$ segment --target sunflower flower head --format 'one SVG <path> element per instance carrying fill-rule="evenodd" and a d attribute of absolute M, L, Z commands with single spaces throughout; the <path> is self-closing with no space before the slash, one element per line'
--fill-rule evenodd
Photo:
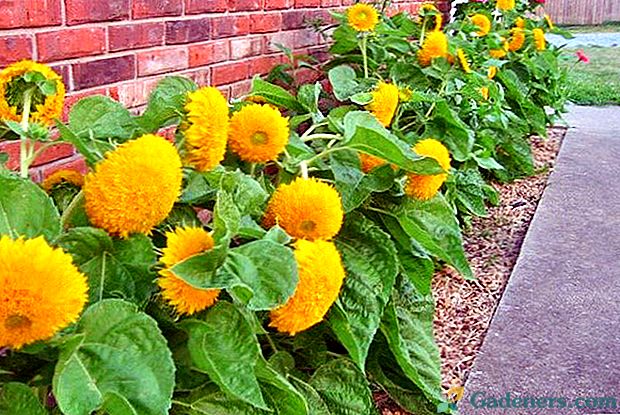
<path fill-rule="evenodd" d="M 377 10 L 372 5 L 363 3 L 357 3 L 347 9 L 346 14 L 349 25 L 358 32 L 369 32 L 374 30 L 379 21 L 379 15 Z"/>
<path fill-rule="evenodd" d="M 473 24 L 478 27 L 478 31 L 475 33 L 479 36 L 486 36 L 490 31 L 492 27 L 492 23 L 488 16 L 484 14 L 479 13 L 474 15 L 470 18 Z"/>
<path fill-rule="evenodd" d="M 448 55 L 448 41 L 446 35 L 440 31 L 433 31 L 428 33 L 423 43 L 422 47 L 418 52 L 418 61 L 423 66 L 429 66 L 432 62 L 433 59 L 442 57 L 447 59 Z"/>
<path fill-rule="evenodd" d="M 515 5 L 515 0 L 497 0 L 496 6 L 498 10 L 505 11 L 509 11 L 514 9 L 516 4 Z"/>
<path fill-rule="evenodd" d="M 367 105 L 366 109 L 371 112 L 384 127 L 388 127 L 391 123 L 399 103 L 399 90 L 396 85 L 380 81 L 372 93 L 372 99 L 371 103 Z"/>
<path fill-rule="evenodd" d="M 77 320 L 88 298 L 88 287 L 86 278 L 72 262 L 72 257 L 61 250 L 52 248 L 43 238 L 13 240 L 7 236 L 1 236 L 0 241 L 0 347 L 10 347 L 16 349 L 33 342 L 50 338 L 57 332 Z"/>
<path fill-rule="evenodd" d="M 149 134 L 120 145 L 117 149 L 106 154 L 106 158 L 95 166 L 95 170 L 86 176 L 83 190 L 85 197 L 85 208 L 90 221 L 96 226 L 104 229 L 110 233 L 126 237 L 131 233 L 148 233 L 168 216 L 180 194 L 182 181 L 182 167 L 180 158 L 174 146 L 162 137 Z"/>
<path fill-rule="evenodd" d="M 523 46 L 525 42 L 526 38 L 524 29 L 517 27 L 511 28 L 511 36 L 508 47 L 509 51 L 514 52 L 520 50 Z"/>
<path fill-rule="evenodd" d="M 546 43 L 545 34 L 543 30 L 539 28 L 535 28 L 532 32 L 533 37 L 535 46 L 538 51 L 542 51 L 546 49 Z"/>
<path fill-rule="evenodd" d="M 268 227 L 278 224 L 290 235 L 295 238 L 311 240 L 332 238 L 338 233 L 341 227 L 344 213 L 340 196 L 334 187 L 326 183 L 313 178 L 307 179 L 299 178 L 289 184 L 279 185 L 269 202 L 263 221 L 264 225 Z"/>
<path fill-rule="evenodd" d="M 173 232 L 167 232 L 167 245 L 163 250 L 163 254 L 160 260 L 164 267 L 159 273 L 158 285 L 160 286 L 162 296 L 179 314 L 190 315 L 203 310 L 213 305 L 217 300 L 220 289 L 202 289 L 194 287 L 175 275 L 170 268 L 192 256 L 214 248 L 214 241 L 210 234 L 201 228 L 186 227 L 188 228 L 178 228 Z"/>
<path fill-rule="evenodd" d="M 501 48 L 495 49 L 491 49 L 489 52 L 490 56 L 495 59 L 500 59 L 506 56 L 509 48 L 509 44 L 508 41 L 504 41 L 504 42 Z"/>
<path fill-rule="evenodd" d="M 524 18 L 522 17 L 517 17 L 517 19 L 515 21 L 515 27 L 517 27 L 523 29 L 525 28 L 526 24 L 526 22 Z"/>
<path fill-rule="evenodd" d="M 414 197 L 421 200 L 428 200 L 434 197 L 441 187 L 447 178 L 450 167 L 450 156 L 448 150 L 442 143 L 434 139 L 430 138 L 422 140 L 415 144 L 413 149 L 418 155 L 432 158 L 436 160 L 445 172 L 433 175 L 425 175 L 409 174 L 407 180 L 405 187 L 405 191 L 410 197 Z"/>
<path fill-rule="evenodd" d="M 184 143 L 186 152 L 185 156 L 186 162 L 197 170 L 203 172 L 209 171 L 216 167 L 223 159 L 225 154 L 229 127 L 228 104 L 221 92 L 215 87 L 204 87 L 188 94 L 185 109 L 187 113 L 187 122 L 184 131 L 185 139 Z"/>
<path fill-rule="evenodd" d="M 265 162 L 275 160 L 284 149 L 288 142 L 289 136 L 289 130 L 288 119 L 282 116 L 278 109 L 268 104 L 250 104 L 244 106 L 231 117 L 229 136 L 229 146 L 242 160 L 250 162 Z"/>
<path fill-rule="evenodd" d="M 479 91 L 481 95 L 485 101 L 489 99 L 489 88 L 485 86 L 484 86 L 480 88 Z"/>
<path fill-rule="evenodd" d="M 497 74 L 498 70 L 499 69 L 495 66 L 491 66 L 488 68 L 487 77 L 490 80 L 494 79 Z"/>
<path fill-rule="evenodd" d="M 338 297 L 345 277 L 345 271 L 338 251 L 333 243 L 320 240 L 314 241 L 298 240 L 295 245 L 295 256 L 298 267 L 299 279 L 295 292 L 289 299 L 286 304 L 271 311 L 270 315 L 271 321 L 269 325 L 279 331 L 294 335 L 309 328 L 322 321 L 325 315 Z"/>
<path fill-rule="evenodd" d="M 472 70 L 467 57 L 466 54 L 463 49 L 459 48 L 457 50 L 457 55 L 460 65 L 466 74 L 467 73 L 472 73 Z"/>
<path fill-rule="evenodd" d="M 49 176 L 41 183 L 41 187 L 47 192 L 49 192 L 55 187 L 63 184 L 67 184 L 73 186 L 77 188 L 81 188 L 84 183 L 84 176 L 80 172 L 73 170 L 62 169 L 57 171 L 53 173 Z"/>
<path fill-rule="evenodd" d="M 65 87 L 60 76 L 49 67 L 29 60 L 24 60 L 8 66 L 0 72 L 0 120 L 21 121 L 24 104 L 24 92 L 32 89 L 29 122 L 37 122 L 46 126 L 54 125 L 54 120 L 61 117 L 62 113 L 65 95 Z M 44 92 L 35 85 L 45 84 L 50 91 Z"/>
<path fill-rule="evenodd" d="M 443 23 L 443 17 L 441 13 L 433 3 L 426 3 L 421 6 L 419 11 L 421 15 L 425 17 L 430 16 L 432 17 L 434 22 L 433 26 L 433 30 L 440 30 Z"/>

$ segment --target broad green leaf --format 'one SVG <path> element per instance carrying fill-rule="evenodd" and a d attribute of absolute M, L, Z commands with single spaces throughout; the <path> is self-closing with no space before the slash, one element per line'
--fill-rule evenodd
<path fill-rule="evenodd" d="M 215 242 L 227 241 L 236 235 L 238 231 L 241 218 L 241 214 L 232 194 L 224 190 L 220 190 L 217 194 L 217 197 L 213 213 L 214 235 Z"/>
<path fill-rule="evenodd" d="M 310 380 L 309 383 L 320 395 L 333 415 L 374 415 L 378 414 L 365 376 L 353 362 L 343 358 L 333 360 L 321 366 L 314 374 Z"/>
<path fill-rule="evenodd" d="M 336 239 L 336 243 L 341 253 L 347 274 L 342 291 L 329 316 L 329 323 L 338 338 L 348 350 L 353 361 L 363 370 L 370 345 L 375 334 L 379 327 L 385 306 L 389 299 L 398 270 L 398 264 L 395 247 L 389 236 L 371 221 L 358 213 L 353 213 L 348 216 L 343 228 Z"/>
<path fill-rule="evenodd" d="M 262 80 L 256 76 L 252 82 L 252 95 L 257 95 L 263 97 L 268 102 L 277 106 L 285 108 L 299 113 L 303 113 L 305 112 L 304 108 L 293 95 L 281 87 Z"/>
<path fill-rule="evenodd" d="M 255 370 L 260 354 L 260 348 L 256 337 L 251 327 L 240 311 L 232 304 L 221 301 L 209 309 L 202 320 L 187 320 L 183 323 L 188 330 L 189 336 L 188 348 L 193 361 L 197 368 L 206 372 L 213 381 L 225 392 L 258 408 L 268 409 L 260 389 Z"/>
<path fill-rule="evenodd" d="M 454 213 L 442 195 L 438 194 L 433 198 L 426 201 L 410 198 L 405 199 L 401 205 L 393 205 L 393 214 L 398 220 L 404 231 L 412 238 L 428 253 L 450 264 L 466 279 L 473 279 L 474 277 L 464 252 L 462 238 L 459 225 Z"/>
<path fill-rule="evenodd" d="M 351 27 L 346 25 L 339 25 L 332 35 L 334 42 L 330 48 L 330 53 L 335 54 L 344 54 L 350 52 L 354 50 L 358 47 L 357 32 Z"/>
<path fill-rule="evenodd" d="M 249 215 L 256 217 L 262 217 L 264 210 L 264 206 L 269 196 L 266 190 L 252 177 L 238 170 L 233 172 L 226 172 L 222 175 L 220 183 L 220 188 L 231 195 L 235 205 L 242 216 Z"/>
<path fill-rule="evenodd" d="M 335 180 L 336 187 L 341 196 L 344 211 L 347 213 L 352 211 L 364 203 L 373 192 L 383 192 L 388 190 L 394 183 L 394 179 L 395 175 L 393 169 L 388 165 L 377 168 L 365 175 L 360 169 L 359 155 L 354 151 L 342 151 L 331 153 L 331 165 Z"/>
<path fill-rule="evenodd" d="M 274 410 L 276 414 L 314 415 L 309 412 L 308 404 L 304 396 L 290 383 L 286 377 L 274 369 L 263 359 L 259 359 L 256 368 L 256 373 L 264 395 L 269 403 L 269 406 Z"/>
<path fill-rule="evenodd" d="M 61 230 L 59 214 L 52 201 L 41 188 L 28 179 L 23 179 L 8 171 L 0 170 L 0 235 L 8 235 L 14 238 L 21 236 L 28 238 L 43 236 L 50 242 L 57 237 Z"/>
<path fill-rule="evenodd" d="M 386 308 L 381 326 L 381 330 L 387 340 L 388 345 L 404 374 L 423 392 L 427 399 L 436 404 L 443 400 L 441 390 L 441 362 L 438 348 L 434 340 L 433 331 L 434 303 L 431 295 L 421 296 L 408 280 L 403 279 L 400 285 L 392 292 L 392 299 Z"/>
<path fill-rule="evenodd" d="M 197 86 L 193 81 L 185 77 L 175 76 L 171 76 L 165 78 L 158 82 L 155 88 L 149 96 L 147 108 L 141 117 L 137 120 L 144 130 L 150 132 L 154 132 L 176 120 L 183 116 L 187 94 L 196 90 Z"/>
<path fill-rule="evenodd" d="M 290 381 L 305 398 L 308 405 L 309 415 L 332 415 L 327 405 L 316 390 L 308 384 L 296 378 L 292 377 L 291 376 Z"/>
<path fill-rule="evenodd" d="M 444 99 L 436 103 L 435 109 L 431 120 L 427 122 L 424 136 L 431 137 L 440 140 L 448 147 L 452 156 L 458 161 L 463 161 L 469 159 L 474 143 L 474 133 L 471 129 L 448 104 Z"/>
<path fill-rule="evenodd" d="M 434 159 L 426 157 L 421 157 L 414 153 L 407 145 L 392 134 L 379 123 L 374 116 L 367 112 L 363 111 L 353 111 L 346 114 L 344 121 L 344 126 L 345 138 L 343 145 L 349 148 L 357 150 L 380 158 L 398 166 L 405 170 L 421 174 L 435 174 L 443 172 L 440 166 Z"/>
<path fill-rule="evenodd" d="M 11 382 L 9 383 L 5 383 L 0 390 L 0 415 L 45 415 L 48 413 L 33 392 L 31 388 L 22 383 Z"/>
<path fill-rule="evenodd" d="M 83 157 L 87 163 L 91 166 L 104 158 L 104 154 L 114 148 L 112 144 L 106 141 L 91 140 L 90 137 L 79 136 L 64 124 L 57 120 L 56 121 L 56 126 L 60 134 L 62 141 L 72 144 Z"/>
<path fill-rule="evenodd" d="M 274 412 L 257 408 L 220 390 L 216 385 L 211 384 L 193 391 L 188 397 L 180 397 L 175 399 L 171 415 L 273 415 Z"/>
<path fill-rule="evenodd" d="M 105 141 L 111 140 L 119 142 L 124 142 L 141 133 L 144 132 L 138 124 L 136 120 L 124 106 L 108 97 L 97 95 L 84 98 L 74 105 L 70 111 L 68 128 L 76 135 L 81 138 L 86 139 Z"/>
<path fill-rule="evenodd" d="M 294 292 L 298 281 L 297 267 L 293 253 L 291 249 L 271 240 L 258 240 L 230 249 L 222 264 L 222 254 L 212 250 L 202 254 L 195 255 L 171 268 L 176 275 L 195 287 L 227 289 L 238 294 L 238 288 L 243 291 L 247 301 L 247 307 L 253 310 L 268 310 L 285 303 Z"/>
<path fill-rule="evenodd" d="M 317 123 L 323 121 L 324 117 L 319 108 L 319 100 L 322 90 L 321 84 L 318 81 L 314 84 L 308 84 L 302 85 L 299 89 L 298 95 L 298 99 L 300 103 L 312 116 L 314 122 Z"/>
<path fill-rule="evenodd" d="M 477 168 L 463 168 L 455 171 L 450 180 L 453 184 L 452 196 L 459 205 L 459 207 L 463 207 L 468 211 L 475 215 L 483 217 L 487 216 L 487 212 L 485 204 L 487 197 L 485 190 L 486 182 L 480 174 Z"/>
<path fill-rule="evenodd" d="M 170 407 L 174 383 L 174 366 L 170 352 L 155 320 L 137 310 L 136 306 L 122 300 L 104 300 L 89 307 L 82 316 L 73 335 L 60 348 L 60 353 L 53 380 L 54 395 L 63 414 L 68 415 L 87 415 L 102 409 L 109 415 L 166 415 Z"/>
<path fill-rule="evenodd" d="M 516 134 L 507 134 L 499 140 L 496 159 L 504 166 L 504 170 L 496 171 L 494 173 L 501 181 L 509 181 L 521 177 L 530 175 L 534 173 L 534 162 L 531 147 L 528 140 Z"/>
<path fill-rule="evenodd" d="M 357 76 L 353 68 L 346 65 L 342 65 L 331 69 L 328 73 L 328 77 L 333 90 L 334 94 L 339 101 L 344 101 L 359 92 L 363 92 L 358 81 L 356 80 Z"/>
<path fill-rule="evenodd" d="M 122 298 L 139 305 L 144 304 L 149 298 L 155 287 L 153 282 L 156 278 L 153 268 L 156 263 L 156 255 L 151 241 L 146 235 L 136 234 L 126 239 L 113 239 L 104 231 L 100 229 L 85 227 L 71 229 L 60 237 L 58 241 L 59 245 L 72 255 L 75 263 L 88 278 L 89 282 L 89 298 L 92 303 L 111 297 Z"/>

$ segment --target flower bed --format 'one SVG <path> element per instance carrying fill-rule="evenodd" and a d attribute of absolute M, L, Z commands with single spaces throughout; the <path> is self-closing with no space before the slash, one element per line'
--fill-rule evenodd
<path fill-rule="evenodd" d="M 39 64 L 20 62 L 0 73 L 2 136 L 21 141 L 20 175 L 0 169 L 0 306 L 3 392 L 0 402 L 10 413 L 115 414 L 374 414 L 371 382 L 408 410 L 420 414 L 451 410 L 441 388 L 440 355 L 433 334 L 434 302 L 430 286 L 435 270 L 447 264 L 466 279 L 475 278 L 465 255 L 460 228 L 474 217 L 487 215 L 485 204 L 498 202 L 491 180 L 509 181 L 535 172 L 527 136 L 543 133 L 563 107 L 565 73 L 557 67 L 558 50 L 546 46 L 544 31 L 555 30 L 550 20 L 531 13 L 538 3 L 504 1 L 467 4 L 456 21 L 444 27 L 441 13 L 429 4 L 417 16 L 380 14 L 372 5 L 358 4 L 336 17 L 341 23 L 334 31 L 330 58 L 322 67 L 316 83 L 301 83 L 294 76 L 298 68 L 308 67 L 305 57 L 291 56 L 291 64 L 276 67 L 266 80 L 254 79 L 251 94 L 229 102 L 213 87 L 199 87 L 186 78 L 170 77 L 158 83 L 143 114 L 133 115 L 116 101 L 98 96 L 85 98 L 72 107 L 67 124 L 59 122 L 64 88 L 54 73 Z M 49 127 L 56 125 L 60 140 L 74 145 L 92 169 L 85 177 L 69 172 L 57 173 L 39 187 L 28 179 L 29 167 L 41 149 L 52 145 Z M 162 131 L 174 132 L 174 141 L 157 134 Z"/>

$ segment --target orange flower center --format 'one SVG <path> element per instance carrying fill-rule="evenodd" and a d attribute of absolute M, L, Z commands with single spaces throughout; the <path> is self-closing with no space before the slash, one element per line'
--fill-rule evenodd
<path fill-rule="evenodd" d="M 31 326 L 32 322 L 28 317 L 18 314 L 12 314 L 7 317 L 4 323 L 5 327 L 10 330 L 26 328 Z"/>
<path fill-rule="evenodd" d="M 256 132 L 252 135 L 251 140 L 252 144 L 259 145 L 263 145 L 267 143 L 268 141 L 268 136 L 265 132 L 259 131 L 257 132 Z"/>
<path fill-rule="evenodd" d="M 316 223 L 313 221 L 309 220 L 305 220 L 304 222 L 303 220 L 300 226 L 300 227 L 303 232 L 310 232 L 316 229 Z"/>

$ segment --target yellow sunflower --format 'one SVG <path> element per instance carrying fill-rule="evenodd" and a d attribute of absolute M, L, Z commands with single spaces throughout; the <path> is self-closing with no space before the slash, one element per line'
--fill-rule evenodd
<path fill-rule="evenodd" d="M 428 33 L 418 54 L 418 61 L 423 66 L 429 66 L 432 62 L 433 59 L 442 57 L 447 59 L 448 55 L 448 41 L 446 35 L 440 31 L 433 31 Z"/>
<path fill-rule="evenodd" d="M 229 139 L 230 148 L 244 161 L 253 162 L 265 162 L 277 159 L 278 155 L 284 150 L 289 138 L 289 130 L 288 119 L 282 116 L 279 110 L 270 105 L 248 104 L 233 114 L 230 124 Z"/>
<path fill-rule="evenodd" d="M 538 51 L 541 51 L 546 49 L 546 43 L 545 34 L 543 30 L 539 28 L 535 28 L 532 32 L 535 46 Z"/>
<path fill-rule="evenodd" d="M 212 170 L 224 159 L 229 128 L 228 104 L 221 92 L 215 87 L 205 87 L 188 94 L 186 107 L 187 115 L 187 127 L 184 132 L 185 138 L 186 159 L 189 164 L 199 171 L 204 172 Z"/>
<path fill-rule="evenodd" d="M 525 19 L 521 17 L 517 17 L 516 21 L 515 22 L 515 26 L 519 28 L 524 29 L 526 25 L 526 23 Z"/>
<path fill-rule="evenodd" d="M 520 50 L 523 46 L 525 42 L 526 38 L 524 29 L 518 27 L 514 27 L 516 28 L 511 29 L 511 37 L 509 43 L 508 50 L 514 52 Z"/>
<path fill-rule="evenodd" d="M 472 70 L 469 63 L 466 55 L 463 49 L 459 48 L 457 50 L 457 55 L 460 64 L 465 73 L 472 73 Z"/>
<path fill-rule="evenodd" d="M 47 192 L 51 190 L 56 186 L 63 183 L 67 183 L 76 187 L 81 188 L 84 182 L 84 177 L 79 171 L 72 170 L 62 169 L 64 170 L 59 170 L 53 173 L 49 176 L 41 183 L 41 187 Z"/>
<path fill-rule="evenodd" d="M 126 237 L 131 233 L 148 233 L 168 216 L 180 194 L 182 181 L 182 167 L 180 158 L 174 146 L 163 138 L 159 136 L 148 134 L 119 146 L 115 151 L 108 152 L 105 159 L 95 166 L 95 171 L 86 176 L 83 190 L 85 197 L 85 208 L 91 223 L 115 235 Z"/>
<path fill-rule="evenodd" d="M 515 0 L 497 0 L 497 4 L 496 5 L 497 9 L 504 11 L 509 11 L 515 8 Z"/>
<path fill-rule="evenodd" d="M 423 175 L 409 174 L 406 182 L 405 191 L 409 196 L 423 200 L 427 200 L 433 198 L 439 190 L 447 178 L 450 167 L 450 156 L 448 150 L 442 143 L 434 139 L 431 138 L 422 140 L 415 144 L 413 149 L 418 155 L 432 158 L 436 160 L 446 173 L 442 173 L 434 175 Z"/>
<path fill-rule="evenodd" d="M 20 348 L 24 345 L 49 338 L 59 331 L 77 320 L 88 298 L 88 287 L 86 278 L 72 262 L 72 257 L 61 250 L 52 248 L 42 237 L 26 240 L 22 238 L 15 240 L 3 235 L 0 239 L 0 347 Z"/>
<path fill-rule="evenodd" d="M 372 102 L 366 106 L 366 109 L 371 112 L 384 127 L 388 127 L 390 124 L 395 114 L 399 101 L 399 92 L 398 87 L 393 84 L 387 83 L 380 81 L 372 93 Z"/>
<path fill-rule="evenodd" d="M 329 239 L 333 237 L 339 232 L 343 219 L 342 203 L 339 194 L 333 186 L 313 178 L 308 179 L 298 178 L 293 182 L 279 186 L 274 193 L 268 205 L 263 222 L 265 226 L 270 227 L 278 223 L 287 233 L 295 238 L 312 240 L 321 239 Z"/>
<path fill-rule="evenodd" d="M 492 24 L 490 20 L 486 15 L 478 13 L 472 16 L 471 19 L 472 23 L 480 29 L 476 32 L 478 36 L 486 36 L 490 31 L 492 27 Z"/>
<path fill-rule="evenodd" d="M 374 30 L 379 21 L 378 11 L 371 5 L 363 3 L 358 3 L 348 8 L 346 12 L 347 20 L 350 26 L 355 30 L 359 32 L 368 32 Z"/>
<path fill-rule="evenodd" d="M 345 277 L 345 273 L 339 253 L 333 243 L 320 240 L 312 242 L 303 240 L 298 240 L 295 245 L 295 257 L 298 265 L 299 279 L 295 292 L 285 305 L 271 311 L 270 315 L 271 321 L 269 325 L 279 331 L 294 335 L 309 328 L 322 321 L 331 306 L 337 299 Z"/>
<path fill-rule="evenodd" d="M 479 89 L 480 93 L 486 102 L 487 99 L 488 101 L 489 95 L 489 88 L 485 86 L 484 86 Z"/>
<path fill-rule="evenodd" d="M 158 284 L 162 290 L 162 297 L 180 314 L 190 315 L 203 310 L 213 305 L 217 300 L 220 289 L 200 289 L 192 286 L 174 274 L 170 269 L 175 265 L 192 256 L 213 248 L 214 242 L 210 234 L 201 228 L 186 227 L 188 228 L 179 228 L 172 232 L 167 233 L 167 245 L 163 250 L 163 254 L 160 260 L 165 267 L 159 272 L 161 276 L 158 280 Z"/>
<path fill-rule="evenodd" d="M 490 80 L 494 79 L 497 74 L 498 70 L 499 69 L 495 66 L 491 66 L 488 68 L 487 77 Z"/>
<path fill-rule="evenodd" d="M 443 23 L 443 17 L 441 13 L 434 4 L 430 3 L 426 3 L 422 5 L 420 9 L 420 13 L 434 12 L 435 14 L 430 15 L 434 18 L 434 30 L 440 30 Z"/>
<path fill-rule="evenodd" d="M 509 44 L 506 40 L 503 44 L 502 48 L 496 49 L 490 49 L 489 53 L 491 57 L 496 59 L 500 59 L 506 56 L 509 48 Z"/>
<path fill-rule="evenodd" d="M 368 173 L 376 168 L 387 164 L 387 162 L 381 158 L 363 153 L 359 153 L 359 157 L 361 166 L 361 170 L 365 173 Z"/>
<path fill-rule="evenodd" d="M 61 117 L 62 113 L 65 95 L 65 87 L 60 76 L 49 67 L 29 60 L 25 60 L 13 64 L 3 69 L 0 73 L 0 120 L 21 121 L 21 116 L 23 109 L 22 94 L 16 83 L 16 79 L 29 72 L 35 72 L 43 75 L 46 79 L 55 81 L 56 89 L 56 93 L 47 97 L 37 91 L 33 94 L 29 121 L 39 123 L 48 126 L 54 125 L 54 119 Z"/>

